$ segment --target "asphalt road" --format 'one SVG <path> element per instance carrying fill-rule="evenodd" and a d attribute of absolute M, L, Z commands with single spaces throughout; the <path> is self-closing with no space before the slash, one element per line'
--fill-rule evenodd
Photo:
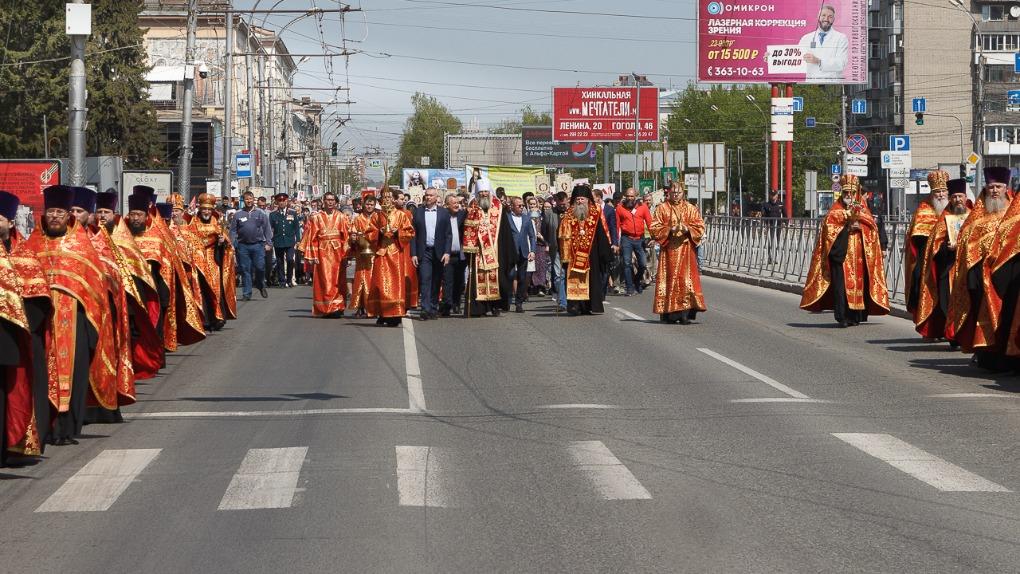
<path fill-rule="evenodd" d="M 473 320 L 405 321 L 401 328 L 377 328 L 372 321 L 311 319 L 309 288 L 271 291 L 270 299 L 241 304 L 242 318 L 207 340 L 170 357 L 165 374 L 140 386 L 140 403 L 126 410 L 126 424 L 89 426 L 80 446 L 47 449 L 45 461 L 30 467 L 0 470 L 0 572 L 57 572 L 1016 572 L 1020 553 L 1020 384 L 1016 378 L 990 376 L 969 366 L 967 357 L 921 341 L 907 321 L 883 316 L 857 328 L 837 329 L 830 316 L 803 313 L 793 295 L 705 278 L 708 312 L 690 327 L 653 323 L 650 295 L 611 298 L 605 316 L 557 318 L 547 300 L 526 304 L 527 314 Z"/>

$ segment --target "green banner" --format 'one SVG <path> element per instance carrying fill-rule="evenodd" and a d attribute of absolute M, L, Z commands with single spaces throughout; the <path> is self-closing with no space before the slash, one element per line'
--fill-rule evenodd
<path fill-rule="evenodd" d="M 639 179 L 639 195 L 643 196 L 651 194 L 655 189 L 654 179 Z"/>
<path fill-rule="evenodd" d="M 508 197 L 521 196 L 528 191 L 534 193 L 536 188 L 535 176 L 545 176 L 545 169 L 541 167 L 499 166 L 488 166 L 466 165 L 465 170 L 469 182 L 475 169 L 479 170 L 483 179 L 488 179 L 495 195 L 496 188 L 503 187 Z"/>

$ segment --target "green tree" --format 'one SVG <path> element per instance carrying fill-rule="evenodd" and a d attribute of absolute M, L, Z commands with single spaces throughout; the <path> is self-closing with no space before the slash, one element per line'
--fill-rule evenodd
<path fill-rule="evenodd" d="M 521 127 L 526 126 L 543 126 L 552 125 L 552 119 L 549 113 L 539 113 L 533 110 L 532 106 L 526 106 L 520 110 L 520 119 L 514 118 L 505 119 L 496 126 L 489 129 L 489 133 L 494 134 L 517 134 L 522 133 Z"/>
<path fill-rule="evenodd" d="M 461 133 L 462 123 L 448 109 L 433 96 L 418 92 L 410 98 L 415 111 L 407 120 L 401 139 L 397 164 L 391 170 L 389 180 L 390 184 L 400 184 L 402 177 L 402 169 L 419 166 L 422 156 L 429 156 L 431 165 L 445 165 L 444 146 L 444 135 Z"/>
<path fill-rule="evenodd" d="M 731 197 L 735 200 L 738 187 L 736 148 L 741 147 L 743 154 L 743 183 L 745 206 L 765 200 L 765 178 L 769 167 L 765 163 L 766 135 L 769 129 L 770 92 L 766 86 L 714 86 L 706 91 L 691 83 L 674 104 L 668 121 L 661 131 L 668 138 L 670 149 L 686 150 L 688 143 L 711 142 L 724 142 L 729 150 L 733 150 L 730 181 Z M 795 116 L 794 168 L 793 187 L 795 216 L 802 213 L 804 204 L 804 170 L 815 170 L 827 175 L 829 165 L 836 161 L 841 142 L 835 126 L 840 120 L 839 87 L 803 85 L 796 88 L 796 95 L 804 97 L 804 112 Z M 813 116 L 820 125 L 814 129 L 804 127 L 804 117 Z M 724 197 L 717 207 L 724 208 Z M 753 96 L 754 102 L 748 100 L 747 95 Z"/>
<path fill-rule="evenodd" d="M 0 47 L 0 108 L 0 157 L 44 157 L 43 118 L 47 121 L 51 157 L 67 156 L 67 112 L 70 42 L 64 31 L 64 7 L 61 3 L 0 0 L 0 25 L 6 37 L 6 45 Z M 116 155 L 124 157 L 126 165 L 132 167 L 150 167 L 161 158 L 156 112 L 145 96 L 145 52 L 137 17 L 143 7 L 141 0 L 101 0 L 93 3 L 92 32 L 86 43 L 87 120 L 86 147 L 88 155 Z"/>

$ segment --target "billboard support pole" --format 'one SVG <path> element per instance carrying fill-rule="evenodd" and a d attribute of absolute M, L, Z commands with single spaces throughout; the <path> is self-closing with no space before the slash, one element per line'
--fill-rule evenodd
<path fill-rule="evenodd" d="M 71 47 L 71 58 L 68 108 L 69 112 L 69 140 L 70 180 L 72 185 L 79 186 L 85 185 L 86 173 L 86 147 L 85 143 L 86 117 L 86 91 L 85 52 L 87 36 L 77 34 L 69 36 Z M 73 0 L 74 4 L 82 4 L 85 0 Z"/>
<path fill-rule="evenodd" d="M 792 140 L 785 142 L 785 166 L 786 170 L 785 185 L 786 192 L 785 203 L 785 214 L 787 219 L 793 218 L 793 171 L 794 167 L 793 156 L 793 141 Z M 792 98 L 794 94 L 793 84 L 786 84 L 786 89 L 785 94 L 787 98 Z"/>
<path fill-rule="evenodd" d="M 232 55 L 234 40 L 233 22 L 234 16 L 232 10 L 228 9 L 225 16 L 226 38 L 226 45 L 224 67 L 225 80 L 224 93 L 223 155 L 222 159 L 221 190 L 220 194 L 222 199 L 224 192 L 229 198 L 231 176 L 233 132 L 233 115 L 234 111 L 232 106 L 234 73 Z"/>

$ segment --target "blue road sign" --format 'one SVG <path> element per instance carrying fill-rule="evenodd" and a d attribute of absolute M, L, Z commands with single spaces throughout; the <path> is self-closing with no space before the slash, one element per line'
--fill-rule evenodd
<path fill-rule="evenodd" d="M 1020 52 L 1016 52 L 1015 55 L 1014 69 L 1014 73 L 1020 73 Z"/>
<path fill-rule="evenodd" d="M 869 143 L 866 137 L 862 134 L 853 134 L 847 138 L 846 145 L 849 152 L 853 154 L 863 154 L 868 149 Z"/>
<path fill-rule="evenodd" d="M 889 142 L 888 151 L 910 151 L 910 135 L 889 135 Z"/>
<path fill-rule="evenodd" d="M 842 171 L 841 165 L 837 163 L 833 164 L 831 164 L 831 175 L 840 175 Z"/>
<path fill-rule="evenodd" d="M 1008 90 L 1007 93 L 1007 104 L 1013 106 L 1020 106 L 1020 90 Z"/>
<path fill-rule="evenodd" d="M 799 97 L 795 96 L 793 99 L 793 112 L 802 112 L 804 107 L 804 102 L 803 97 Z"/>
<path fill-rule="evenodd" d="M 236 154 L 235 160 L 237 177 L 252 177 L 252 154 Z"/>
<path fill-rule="evenodd" d="M 812 128 L 816 127 L 816 118 L 814 117 L 809 117 L 805 118 L 805 123 L 807 128 Z"/>
<path fill-rule="evenodd" d="M 863 99 L 854 99 L 852 101 L 851 110 L 852 114 L 857 115 L 867 115 L 867 100 Z"/>
<path fill-rule="evenodd" d="M 922 97 L 917 98 L 912 98 L 912 113 L 926 113 L 926 98 Z"/>

